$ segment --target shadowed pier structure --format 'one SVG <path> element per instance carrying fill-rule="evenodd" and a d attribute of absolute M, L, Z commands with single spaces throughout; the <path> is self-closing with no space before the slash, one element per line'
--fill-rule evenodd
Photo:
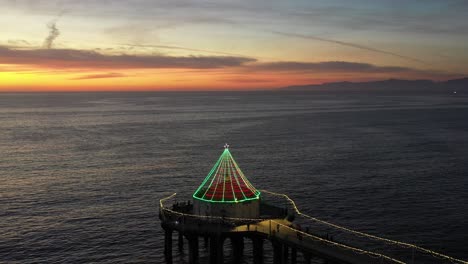
<path fill-rule="evenodd" d="M 356 231 L 320 220 L 301 213 L 288 196 L 263 190 L 262 192 L 282 197 L 293 206 L 293 211 L 282 207 L 280 203 L 267 203 L 261 196 L 261 192 L 253 187 L 242 172 L 230 153 L 226 143 L 225 150 L 201 185 L 193 194 L 193 201 L 179 202 L 166 206 L 168 200 L 175 197 L 176 193 L 161 200 L 160 205 L 159 216 L 165 235 L 165 259 L 168 264 L 173 263 L 172 253 L 173 243 L 172 235 L 175 231 L 178 235 L 178 248 L 182 251 L 185 239 L 188 243 L 188 259 L 190 264 L 199 263 L 200 241 L 203 241 L 204 248 L 208 249 L 209 263 L 214 264 L 224 263 L 225 255 L 224 248 L 227 240 L 231 242 L 232 263 L 241 263 L 244 256 L 244 243 L 250 239 L 253 254 L 252 258 L 254 264 L 264 263 L 264 243 L 270 243 L 273 250 L 273 264 L 297 264 L 299 255 L 305 263 L 311 263 L 311 258 L 320 258 L 325 263 L 361 264 L 382 263 L 443 263 L 457 263 L 468 264 L 468 262 L 454 258 L 410 244 L 386 239 Z M 412 255 L 407 262 L 382 254 L 339 243 L 304 230 L 297 224 L 293 222 L 295 217 L 294 213 L 311 220 L 360 237 L 364 237 L 390 245 L 398 246 L 402 249 L 411 250 Z M 419 251 L 430 257 L 436 257 L 436 262 L 414 262 L 414 251 Z"/>
<path fill-rule="evenodd" d="M 231 240 L 233 263 L 239 263 L 244 254 L 244 245 L 245 239 L 251 240 L 253 251 L 253 259 L 255 264 L 263 263 L 264 255 L 263 249 L 265 242 L 271 243 L 273 250 L 273 257 L 274 263 L 297 263 L 297 253 L 301 253 L 306 261 L 312 256 L 319 257 L 331 263 L 402 263 L 378 254 L 368 253 L 349 247 L 342 247 L 337 243 L 308 234 L 295 228 L 293 224 L 284 218 L 266 219 L 258 221 L 244 221 L 227 218 L 201 218 L 188 214 L 180 215 L 169 209 L 162 209 L 160 215 L 162 222 L 162 226 L 165 231 L 165 257 L 167 263 L 172 263 L 172 232 L 179 232 L 178 245 L 182 244 L 183 235 L 188 242 L 189 263 L 198 263 L 199 242 L 207 239 L 210 258 L 210 263 L 224 263 L 224 256 L 223 252 L 225 241 Z M 284 210 L 278 208 L 279 217 Z M 178 205 L 184 207 L 192 207 L 188 204 Z"/>

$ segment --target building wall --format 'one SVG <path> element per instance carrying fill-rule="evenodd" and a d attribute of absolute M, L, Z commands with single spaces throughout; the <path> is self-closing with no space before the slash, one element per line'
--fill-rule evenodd
<path fill-rule="evenodd" d="M 260 201 L 259 199 L 255 200 L 247 201 L 236 203 L 218 203 L 202 201 L 194 198 L 194 214 L 210 216 L 220 216 L 236 218 L 259 218 Z"/>

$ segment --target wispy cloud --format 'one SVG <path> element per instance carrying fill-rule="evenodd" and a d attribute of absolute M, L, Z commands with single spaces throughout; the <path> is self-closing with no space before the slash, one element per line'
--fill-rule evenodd
<path fill-rule="evenodd" d="M 8 41 L 7 39 L 7 44 L 12 46 L 15 47 L 27 47 L 31 46 L 31 43 L 23 39 L 9 39 Z"/>
<path fill-rule="evenodd" d="M 95 74 L 85 75 L 73 78 L 70 79 L 73 80 L 83 80 L 94 79 L 113 78 L 123 77 L 127 77 L 129 76 L 121 73 L 103 73 L 101 74 Z"/>
<path fill-rule="evenodd" d="M 294 33 L 289 33 L 276 31 L 272 31 L 272 33 L 289 37 L 314 40 L 324 42 L 331 43 L 344 46 L 360 49 L 387 55 L 407 60 L 421 63 L 426 65 L 426 62 L 417 58 L 412 57 L 400 54 L 393 52 L 380 49 L 372 47 L 354 43 L 338 40 L 309 35 L 298 34 Z"/>
<path fill-rule="evenodd" d="M 431 79 L 436 78 L 452 78 L 462 76 L 464 74 L 413 68 L 409 67 L 377 65 L 366 63 L 340 61 L 306 62 L 284 61 L 281 62 L 255 63 L 245 67 L 247 71 L 254 71 L 277 72 L 310 74 L 319 73 L 327 73 L 331 74 L 335 73 L 354 74 L 366 74 L 369 76 L 373 74 L 384 74 L 395 77 L 408 75 Z"/>
<path fill-rule="evenodd" d="M 138 44 L 122 44 L 125 46 L 135 47 L 152 48 L 166 49 L 179 50 L 208 53 L 213 54 L 225 55 L 228 56 L 232 56 L 245 57 L 245 55 L 233 53 L 218 51 L 203 49 L 199 49 L 170 45 L 158 45 Z"/>
<path fill-rule="evenodd" d="M 22 50 L 9 48 L 0 46 L 0 60 L 3 64 L 30 65 L 34 65 L 51 68 L 94 68 L 117 69 L 146 68 L 169 68 L 192 69 L 206 69 L 243 66 L 246 63 L 257 61 L 255 59 L 247 57 L 225 56 L 177 56 L 155 55 L 130 55 L 126 54 L 114 55 L 105 54 L 94 51 L 66 49 L 40 49 Z"/>
<path fill-rule="evenodd" d="M 390 66 L 379 66 L 371 64 L 355 62 L 337 61 L 313 62 L 304 62 L 286 61 L 280 62 L 258 63 L 250 67 L 257 70 L 276 71 L 303 71 L 326 72 L 354 72 L 377 73 L 392 73 L 414 71 L 418 70 L 406 67 Z"/>
<path fill-rule="evenodd" d="M 238 76 L 240 77 L 232 78 L 222 78 L 218 80 L 220 81 L 234 83 L 268 83 L 273 82 L 275 81 L 270 78 L 269 79 L 263 78 L 264 79 L 258 78 L 252 78 L 248 76 Z"/>

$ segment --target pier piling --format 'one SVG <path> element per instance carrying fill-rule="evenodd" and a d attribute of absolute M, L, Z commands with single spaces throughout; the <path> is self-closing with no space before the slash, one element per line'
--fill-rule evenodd
<path fill-rule="evenodd" d="M 183 238 L 183 234 L 182 232 L 178 232 L 178 249 L 179 251 L 183 251 L 183 245 L 184 243 Z"/>
<path fill-rule="evenodd" d="M 263 264 L 264 260 L 263 253 L 263 241 L 265 240 L 259 237 L 254 237 L 252 238 L 253 246 L 253 250 L 254 264 Z"/>
<path fill-rule="evenodd" d="M 188 242 L 189 246 L 189 264 L 198 264 L 199 249 L 198 236 L 196 235 L 187 235 Z"/>
<path fill-rule="evenodd" d="M 273 263 L 276 264 L 282 264 L 283 252 L 283 245 L 277 241 L 273 240 L 272 239 L 273 253 Z"/>
<path fill-rule="evenodd" d="M 224 239 L 222 236 L 218 235 L 214 235 L 210 237 L 210 264 L 220 264 L 224 263 L 224 258 L 223 245 Z"/>
<path fill-rule="evenodd" d="M 296 264 L 297 262 L 297 249 L 294 247 L 292 247 L 291 250 L 291 264 Z"/>
<path fill-rule="evenodd" d="M 167 264 L 172 264 L 172 230 L 168 228 L 166 228 L 164 229 L 165 233 L 165 244 L 164 251 L 165 259 Z"/>
<path fill-rule="evenodd" d="M 244 247 L 244 241 L 242 236 L 232 236 L 231 239 L 231 241 L 233 249 L 233 263 L 240 263 L 242 262 Z"/>
<path fill-rule="evenodd" d="M 207 249 L 208 249 L 209 241 L 209 237 L 208 236 L 205 236 L 203 237 L 204 241 L 204 248 Z"/>
<path fill-rule="evenodd" d="M 289 249 L 287 245 L 283 244 L 282 247 L 282 262 L 280 263 L 286 264 L 288 261 L 289 253 Z"/>

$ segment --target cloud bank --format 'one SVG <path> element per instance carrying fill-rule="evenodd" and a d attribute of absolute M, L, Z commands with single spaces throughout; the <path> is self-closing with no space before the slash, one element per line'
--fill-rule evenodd
<path fill-rule="evenodd" d="M 185 56 L 147 55 L 132 55 L 124 54 L 114 55 L 104 54 L 94 51 L 67 49 L 43 49 L 23 50 L 0 47 L 0 60 L 3 64 L 32 65 L 50 68 L 80 68 L 103 69 L 125 69 L 148 68 L 173 68 L 196 69 L 209 69 L 240 66 L 246 63 L 257 61 L 248 57 L 224 56 Z"/>
<path fill-rule="evenodd" d="M 73 79 L 78 80 L 123 77 L 127 75 L 112 72 L 121 70 L 140 69 L 172 69 L 205 70 L 231 68 L 231 72 L 246 74 L 258 72 L 267 73 L 314 74 L 349 74 L 385 74 L 391 76 L 403 76 L 408 75 L 429 78 L 450 78 L 459 74 L 419 69 L 407 67 L 378 65 L 367 63 L 343 61 L 304 62 L 288 61 L 261 62 L 254 58 L 238 56 L 185 56 L 151 55 L 106 54 L 95 51 L 67 49 L 15 49 L 0 45 L 0 62 L 5 65 L 26 66 L 33 68 L 38 67 L 53 70 L 78 70 L 82 72 L 88 70 L 93 71 L 97 70 L 111 73 L 85 75 Z"/>

